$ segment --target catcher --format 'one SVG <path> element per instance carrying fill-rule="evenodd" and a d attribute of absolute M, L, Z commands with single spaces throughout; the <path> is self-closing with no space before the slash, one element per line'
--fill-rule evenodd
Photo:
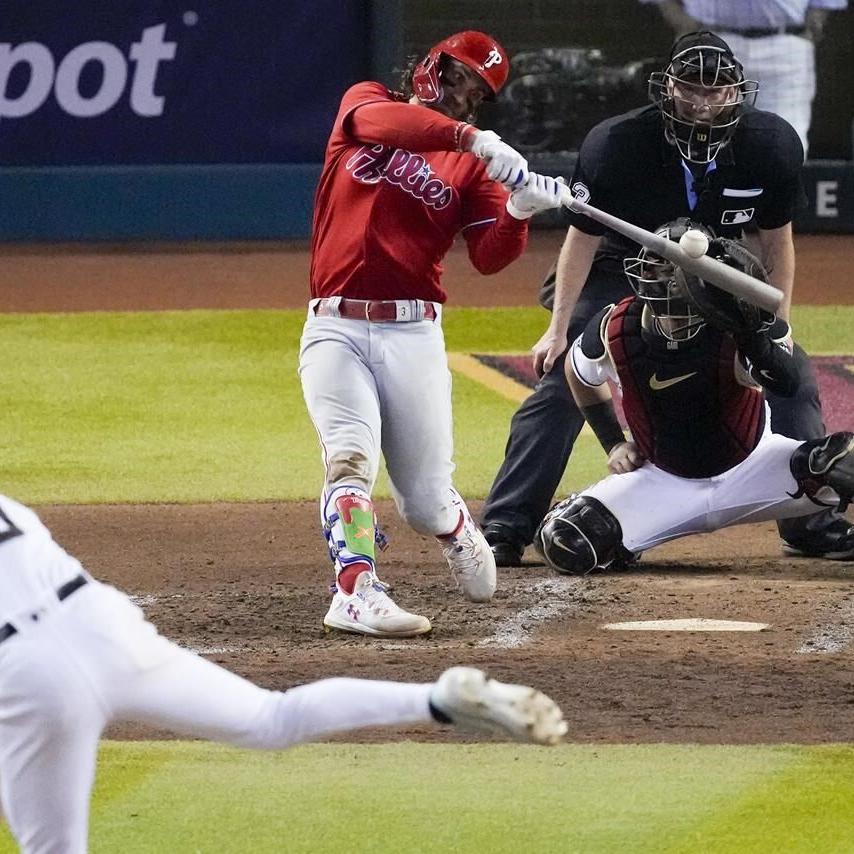
<path fill-rule="evenodd" d="M 846 508 L 854 492 L 854 432 L 840 432 L 805 442 L 772 433 L 763 388 L 783 396 L 793 395 L 799 382 L 787 323 L 644 251 L 624 261 L 625 272 L 636 295 L 601 310 L 572 345 L 566 363 L 567 380 L 579 408 L 608 455 L 610 476 L 553 507 L 538 529 L 534 543 L 552 569 L 566 573 L 585 573 L 598 568 L 621 568 L 652 547 L 681 536 L 712 531 L 730 525 L 811 514 L 818 505 Z M 683 218 L 662 226 L 657 233 L 675 241 L 690 227 L 703 231 L 711 240 L 708 254 L 766 282 L 767 276 L 759 261 L 737 242 L 716 237 L 708 230 Z M 626 438 L 615 413 L 607 380 L 619 387 L 631 439 Z"/>

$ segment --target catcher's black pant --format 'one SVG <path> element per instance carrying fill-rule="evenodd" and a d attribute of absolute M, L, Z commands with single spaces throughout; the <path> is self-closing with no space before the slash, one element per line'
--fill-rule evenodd
<path fill-rule="evenodd" d="M 536 529 L 550 507 L 584 420 L 575 403 L 565 379 L 564 366 L 566 350 L 543 378 L 513 416 L 504 460 L 496 476 L 482 511 L 482 527 L 495 529 L 495 538 L 522 545 L 531 543 Z M 796 344 L 794 353 L 800 376 L 799 389 L 794 397 L 783 398 L 767 393 L 772 416 L 771 423 L 773 431 L 797 440 L 817 438 L 825 435 L 817 383 L 807 354 Z M 592 273 L 572 314 L 568 332 L 568 346 L 581 334 L 592 316 L 605 305 L 618 301 L 631 293 L 624 276 L 606 276 Z M 780 535 L 787 541 L 806 534 L 808 520 L 813 520 L 810 530 L 821 528 L 814 516 L 779 521 Z M 832 513 L 824 513 L 831 522 Z"/>

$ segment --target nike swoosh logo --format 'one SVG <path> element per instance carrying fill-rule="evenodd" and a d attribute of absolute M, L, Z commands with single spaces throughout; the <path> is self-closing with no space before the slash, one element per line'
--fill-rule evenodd
<path fill-rule="evenodd" d="M 773 381 L 775 378 L 773 374 L 766 370 L 762 369 L 759 371 L 760 375 L 764 377 L 770 381 Z"/>
<path fill-rule="evenodd" d="M 661 380 L 658 379 L 655 373 L 652 376 L 649 381 L 649 385 L 652 390 L 662 390 L 674 385 L 695 375 L 696 375 L 697 371 L 691 373 L 667 379 Z"/>

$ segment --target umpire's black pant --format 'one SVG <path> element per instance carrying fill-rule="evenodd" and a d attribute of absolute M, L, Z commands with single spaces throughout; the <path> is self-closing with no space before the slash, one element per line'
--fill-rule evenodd
<path fill-rule="evenodd" d="M 584 420 L 574 401 L 565 378 L 564 363 L 567 351 L 563 352 L 550 372 L 541 378 L 534 390 L 513 416 L 504 458 L 482 510 L 482 526 L 500 528 L 501 538 L 521 545 L 531 543 L 536 529 L 550 507 Z M 785 398 L 767 393 L 772 415 L 772 430 L 795 439 L 819 438 L 825 434 L 817 383 L 807 354 L 796 344 L 794 354 L 800 374 L 800 385 L 795 397 Z M 617 302 L 632 293 L 624 277 L 593 272 L 588 279 L 572 315 L 568 331 L 568 345 L 580 335 L 593 315 L 607 304 Z M 814 517 L 802 517 L 778 522 L 781 536 L 789 540 L 806 531 L 807 520 Z"/>

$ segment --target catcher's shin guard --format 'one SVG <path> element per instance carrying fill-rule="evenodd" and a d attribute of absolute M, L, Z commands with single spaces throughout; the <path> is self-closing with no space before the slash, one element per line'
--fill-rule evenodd
<path fill-rule="evenodd" d="M 620 522 L 607 507 L 594 497 L 582 495 L 573 495 L 553 507 L 546 516 L 535 534 L 534 545 L 552 569 L 565 574 L 586 574 L 597 568 L 623 568 L 635 558 L 622 544 L 623 536 Z"/>
<path fill-rule="evenodd" d="M 373 504 L 369 495 L 359 487 L 345 484 L 336 486 L 324 495 L 321 508 L 322 525 L 330 556 L 335 566 L 336 575 L 349 565 L 356 562 L 366 563 L 375 570 L 375 544 L 382 549 L 386 547 L 386 539 L 377 526 Z"/>
<path fill-rule="evenodd" d="M 790 469 L 798 484 L 797 492 L 791 494 L 794 499 L 805 495 L 818 505 L 836 507 L 839 512 L 844 512 L 854 497 L 854 433 L 845 431 L 831 434 L 823 438 L 804 442 L 796 449 L 791 458 Z M 826 495 L 828 488 L 837 494 L 835 498 Z M 830 500 L 821 500 L 824 496 Z"/>

